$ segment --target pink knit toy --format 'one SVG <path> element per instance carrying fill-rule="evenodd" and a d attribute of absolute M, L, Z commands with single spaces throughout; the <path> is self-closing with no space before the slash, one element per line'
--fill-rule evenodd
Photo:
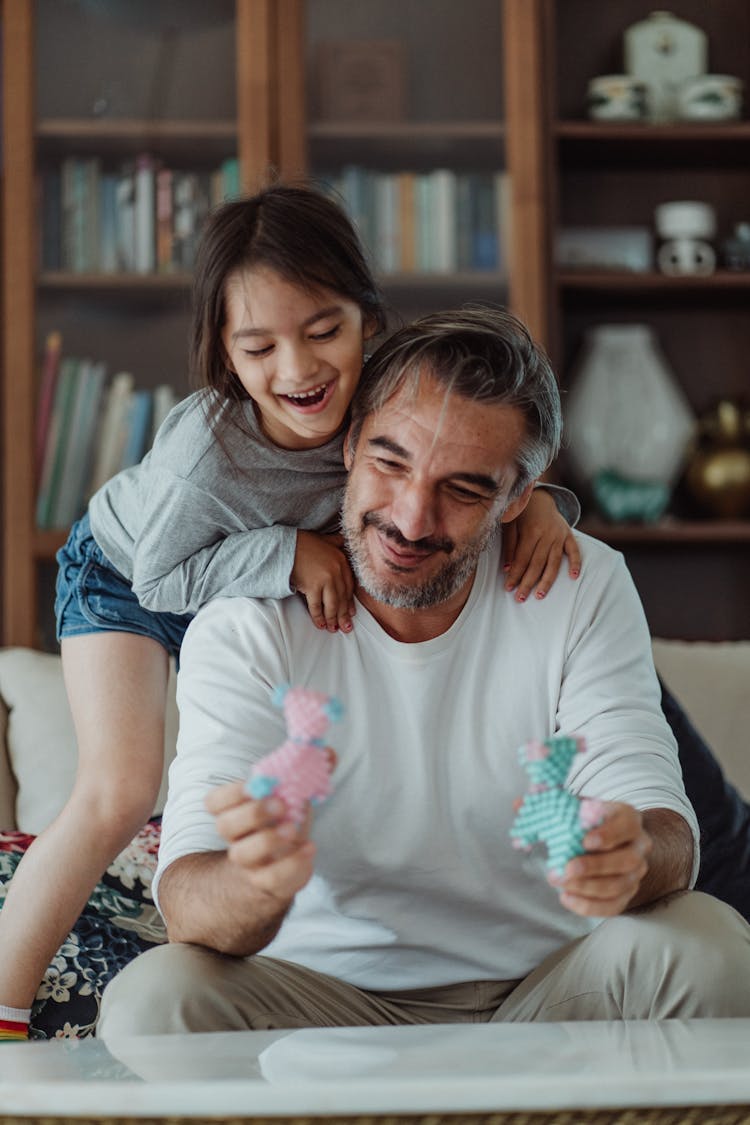
<path fill-rule="evenodd" d="M 304 821 L 307 803 L 320 804 L 331 792 L 329 755 L 325 751 L 323 737 L 331 721 L 337 721 L 343 713 L 343 708 L 337 699 L 316 691 L 284 685 L 276 689 L 273 698 L 274 705 L 284 710 L 287 727 L 287 738 L 280 746 L 266 755 L 252 767 L 246 789 L 253 798 L 261 799 L 273 793 L 285 802 L 287 809 L 284 819 L 299 825 Z"/>

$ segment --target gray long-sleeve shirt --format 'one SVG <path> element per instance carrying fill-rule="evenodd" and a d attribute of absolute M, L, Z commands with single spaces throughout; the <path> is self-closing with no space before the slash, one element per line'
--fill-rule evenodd
<path fill-rule="evenodd" d="M 118 474 L 92 497 L 89 509 L 93 536 L 109 560 L 130 581 L 141 604 L 150 610 L 192 614 L 217 595 L 282 598 L 291 594 L 290 576 L 294 561 L 297 527 L 326 533 L 337 530 L 345 472 L 342 455 L 343 433 L 316 449 L 289 451 L 267 440 L 258 423 L 251 402 L 224 408 L 236 411 L 240 426 L 230 422 L 219 441 L 207 422 L 208 393 L 199 391 L 177 404 L 158 432 L 153 448 L 139 464 Z"/>
<path fill-rule="evenodd" d="M 233 411 L 238 424 L 230 420 L 219 440 L 208 422 L 206 411 L 214 392 L 197 391 L 174 407 L 159 430 L 152 449 L 139 464 L 116 475 L 91 498 L 89 510 L 92 533 L 105 555 L 130 582 L 142 606 L 155 612 L 194 613 L 212 598 L 242 596 L 283 598 L 294 592 L 289 581 L 295 558 L 297 528 L 325 532 L 337 531 L 346 472 L 343 463 L 343 431 L 320 448 L 288 451 L 274 444 L 262 433 L 251 402 L 222 406 L 222 411 Z M 555 503 L 573 526 L 580 513 L 575 495 L 564 489 L 554 489 Z"/>

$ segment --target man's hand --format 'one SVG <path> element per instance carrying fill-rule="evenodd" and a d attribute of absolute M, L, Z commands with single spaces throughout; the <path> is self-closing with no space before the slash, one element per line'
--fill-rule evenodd
<path fill-rule="evenodd" d="M 577 914 L 596 917 L 616 916 L 632 904 L 649 869 L 648 860 L 653 848 L 653 840 L 644 827 L 642 814 L 626 803 L 604 803 L 604 818 L 600 824 L 588 832 L 583 841 L 587 853 L 569 861 L 562 875 L 551 875 L 548 880 L 561 891 L 560 902 L 568 909 Z"/>
<path fill-rule="evenodd" d="M 241 780 L 215 788 L 205 799 L 206 808 L 216 817 L 216 828 L 228 845 L 227 860 L 243 873 L 252 888 L 275 899 L 285 913 L 295 895 L 309 880 L 313 871 L 315 844 L 309 839 L 310 815 L 300 827 L 282 820 L 286 809 L 282 800 L 272 796 L 259 801 L 249 797 Z"/>
<path fill-rule="evenodd" d="M 291 575 L 291 583 L 306 599 L 310 615 L 316 627 L 334 632 L 339 629 L 348 633 L 352 627 L 351 619 L 355 612 L 354 591 L 354 578 L 347 558 L 342 548 L 343 541 L 341 535 L 325 535 L 298 529 L 294 564 Z"/>

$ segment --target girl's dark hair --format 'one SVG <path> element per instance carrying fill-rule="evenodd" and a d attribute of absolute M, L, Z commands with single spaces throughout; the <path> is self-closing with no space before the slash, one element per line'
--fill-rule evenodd
<path fill-rule="evenodd" d="M 375 334 L 384 330 L 386 323 L 385 305 L 353 226 L 343 209 L 332 199 L 314 187 L 276 184 L 250 197 L 229 201 L 215 209 L 207 220 L 197 254 L 192 291 L 192 324 L 190 346 L 190 374 L 193 385 L 215 389 L 220 400 L 215 406 L 220 410 L 222 401 L 241 401 L 249 397 L 228 367 L 221 336 L 226 317 L 225 290 L 227 278 L 234 271 L 262 266 L 272 269 L 285 280 L 307 290 L 328 289 L 356 303 Z"/>

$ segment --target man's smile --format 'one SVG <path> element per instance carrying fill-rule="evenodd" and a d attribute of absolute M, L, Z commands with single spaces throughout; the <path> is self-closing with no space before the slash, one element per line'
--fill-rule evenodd
<path fill-rule="evenodd" d="M 426 559 L 439 552 L 449 555 L 455 550 L 453 540 L 425 538 L 417 541 L 408 541 L 393 524 L 388 524 L 374 512 L 364 514 L 362 521 L 363 530 L 371 527 L 375 530 L 379 547 L 385 562 L 393 570 L 406 571 L 417 567 Z"/>

